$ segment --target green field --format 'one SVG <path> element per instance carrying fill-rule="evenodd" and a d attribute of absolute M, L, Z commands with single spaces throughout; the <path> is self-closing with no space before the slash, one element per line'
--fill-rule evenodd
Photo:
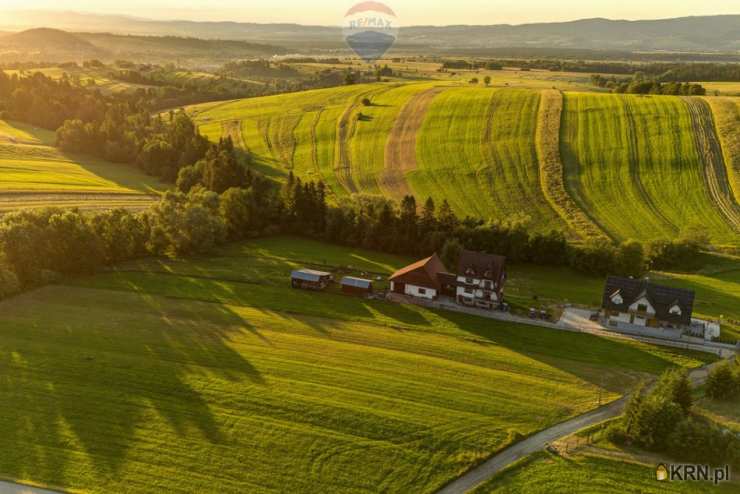
<path fill-rule="evenodd" d="M 420 203 L 429 197 L 448 200 L 458 215 L 487 219 L 527 221 L 534 231 L 565 230 L 577 238 L 605 233 L 616 240 L 674 238 L 688 228 L 704 226 L 716 245 L 739 246 L 740 206 L 732 193 L 735 186 L 734 140 L 735 126 L 701 99 L 586 93 L 565 93 L 560 127 L 553 120 L 537 130 L 542 97 L 539 89 L 464 84 L 456 79 L 419 82 L 396 81 L 325 89 L 189 107 L 201 130 L 212 140 L 230 134 L 236 143 L 252 153 L 260 170 L 279 179 L 291 170 L 300 177 L 324 180 L 336 198 L 359 192 L 399 198 L 412 192 Z M 540 170 L 557 171 L 559 148 L 565 177 L 564 190 L 542 192 L 548 183 L 557 183 L 557 177 L 541 180 Z M 545 151 L 538 158 L 538 142 Z M 361 104 L 366 97 L 372 105 Z"/>
<path fill-rule="evenodd" d="M 695 130 L 686 102 L 676 97 L 618 95 L 574 94 L 566 94 L 561 132 L 561 146 L 568 189 L 576 201 L 603 229 L 619 239 L 673 238 L 688 226 L 699 225 L 706 228 L 716 243 L 738 244 L 738 231 L 724 218 L 705 185 L 704 170 L 705 158 L 695 145 Z"/>
<path fill-rule="evenodd" d="M 597 406 L 599 398 L 615 399 L 646 373 L 656 374 L 672 365 L 698 366 L 707 355 L 686 355 L 641 344 L 503 323 L 457 314 L 342 296 L 334 288 L 325 294 L 290 290 L 287 275 L 296 266 L 328 267 L 339 272 L 387 274 L 407 260 L 292 238 L 273 238 L 230 246 L 210 257 L 185 261 L 145 260 L 121 265 L 113 272 L 69 280 L 0 303 L 0 363 L 3 406 L 0 410 L 0 476 L 90 492 L 337 492 L 431 492 L 508 443 L 515 432 L 527 434 Z"/>
<path fill-rule="evenodd" d="M 162 189 L 162 184 L 140 171 L 132 165 L 115 164 L 84 156 L 66 154 L 53 146 L 55 133 L 20 124 L 0 121 L 0 212 L 28 207 L 39 207 L 53 205 L 88 208 L 102 208 L 123 207 L 142 208 L 152 203 L 158 190 Z"/>
<path fill-rule="evenodd" d="M 641 493 L 645 494 L 722 493 L 730 493 L 737 492 L 737 484 L 722 484 L 716 487 L 710 483 L 684 482 L 659 482 L 655 479 L 656 465 L 651 465 L 592 455 L 579 455 L 568 457 L 559 457 L 542 453 L 538 453 L 522 461 L 474 491 L 474 494 L 532 493 L 552 494 L 556 493 L 571 494 L 588 494 L 596 492 L 603 494 Z"/>

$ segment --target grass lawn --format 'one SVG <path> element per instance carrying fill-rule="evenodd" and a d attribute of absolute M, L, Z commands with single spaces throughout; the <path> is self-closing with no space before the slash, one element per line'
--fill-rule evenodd
<path fill-rule="evenodd" d="M 133 165 L 116 164 L 85 156 L 65 153 L 53 146 L 55 138 L 52 132 L 17 123 L 0 121 L 0 212 L 28 207 L 59 206 L 89 208 L 110 207 L 133 207 L 139 209 L 151 203 L 150 194 L 154 194 L 165 187 L 156 179 L 148 176 Z"/>
<path fill-rule="evenodd" d="M 527 458 L 506 470 L 484 485 L 474 491 L 474 494 L 515 493 L 551 494 L 556 493 L 570 494 L 587 493 L 615 494 L 632 493 L 652 494 L 715 493 L 734 493 L 739 488 L 737 484 L 722 484 L 716 487 L 710 483 L 684 482 L 658 482 L 655 477 L 655 465 L 627 462 L 619 459 L 587 455 L 578 455 L 571 457 L 560 457 L 541 452 Z"/>
<path fill-rule="evenodd" d="M 344 296 L 335 292 L 311 293 L 289 289 L 288 274 L 294 266 L 342 266 L 349 272 L 389 273 L 404 259 L 292 238 L 273 238 L 229 246 L 214 256 L 185 261 L 147 260 L 123 265 L 115 272 L 69 280 L 0 303 L 0 389 L 4 405 L 0 410 L 0 476 L 92 492 L 369 492 L 430 492 L 508 443 L 514 432 L 527 434 L 595 407 L 600 394 L 613 400 L 646 373 L 656 374 L 673 365 L 698 366 L 708 356 L 589 336 L 560 332 Z"/>

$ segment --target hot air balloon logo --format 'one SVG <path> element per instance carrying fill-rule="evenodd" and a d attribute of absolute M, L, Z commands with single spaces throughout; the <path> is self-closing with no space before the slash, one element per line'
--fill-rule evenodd
<path fill-rule="evenodd" d="M 348 46 L 362 59 L 368 63 L 373 63 L 383 56 L 396 41 L 398 34 L 398 20 L 393 10 L 384 4 L 376 1 L 365 1 L 357 4 L 350 8 L 344 16 L 343 27 L 343 35 Z"/>

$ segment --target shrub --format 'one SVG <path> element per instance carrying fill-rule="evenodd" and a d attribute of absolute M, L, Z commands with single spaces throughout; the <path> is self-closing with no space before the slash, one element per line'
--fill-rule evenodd
<path fill-rule="evenodd" d="M 0 263 L 0 299 L 10 296 L 20 291 L 20 284 L 18 278 L 14 272 L 8 267 L 4 263 Z"/>
<path fill-rule="evenodd" d="M 728 400 L 740 395 L 740 375 L 737 371 L 733 372 L 733 369 L 730 363 L 725 362 L 713 368 L 708 377 L 706 385 L 706 393 L 710 398 L 718 400 Z"/>

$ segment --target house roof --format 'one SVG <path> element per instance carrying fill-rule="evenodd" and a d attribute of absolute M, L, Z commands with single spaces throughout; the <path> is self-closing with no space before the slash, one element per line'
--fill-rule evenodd
<path fill-rule="evenodd" d="M 440 290 L 441 286 L 438 274 L 448 271 L 436 253 L 435 254 L 398 270 L 389 278 L 391 281 L 403 283 Z"/>
<path fill-rule="evenodd" d="M 470 276 L 482 279 L 488 279 L 498 282 L 502 281 L 505 274 L 505 266 L 506 258 L 502 256 L 466 250 L 462 250 L 459 258 L 457 271 L 460 276 Z"/>
<path fill-rule="evenodd" d="M 308 269 L 301 269 L 292 271 L 291 278 L 305 281 L 314 282 L 319 282 L 322 278 L 331 277 L 331 273 Z"/>
<path fill-rule="evenodd" d="M 652 283 L 648 280 L 611 276 L 607 278 L 603 294 L 602 307 L 606 309 L 626 312 L 632 304 L 644 297 L 648 300 L 655 310 L 657 319 L 673 323 L 686 325 L 690 324 L 695 294 L 690 290 L 668 287 Z M 681 310 L 681 314 L 671 314 L 670 309 L 677 304 Z M 622 304 L 616 304 L 612 299 L 617 292 L 622 299 Z"/>
<path fill-rule="evenodd" d="M 345 286 L 350 286 L 359 288 L 368 289 L 372 287 L 372 281 L 370 280 L 355 277 L 347 276 L 342 279 L 340 283 Z"/>

